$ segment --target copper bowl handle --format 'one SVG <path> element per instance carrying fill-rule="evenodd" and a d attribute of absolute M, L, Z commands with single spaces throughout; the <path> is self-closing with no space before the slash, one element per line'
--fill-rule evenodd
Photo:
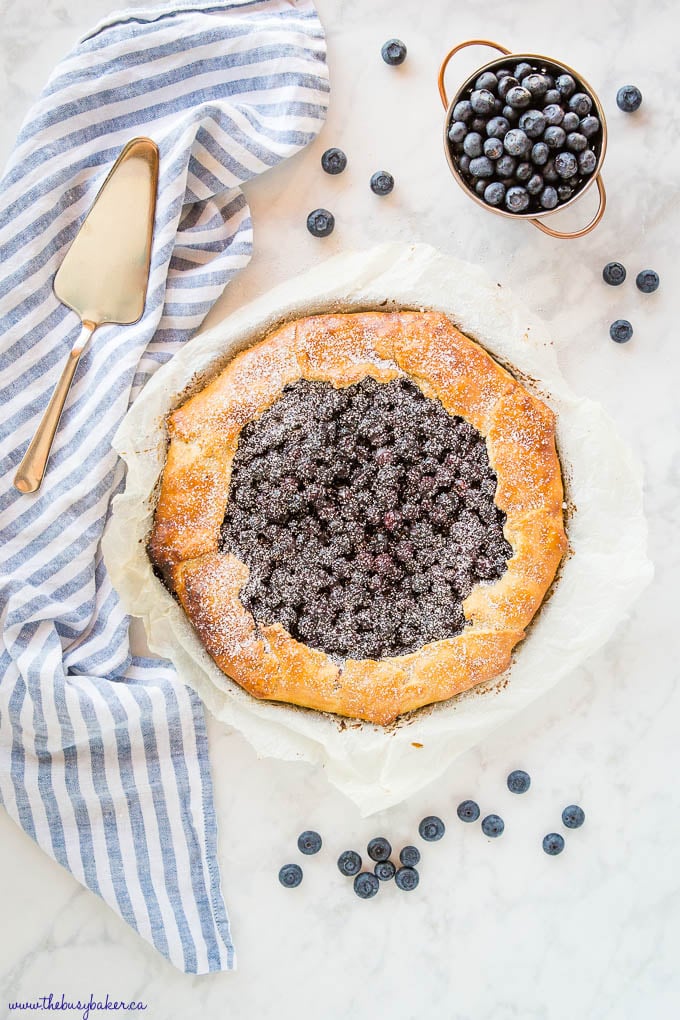
<path fill-rule="evenodd" d="M 444 81 L 444 77 L 447 66 L 451 59 L 456 53 L 465 48 L 476 45 L 486 46 L 495 49 L 505 55 L 509 55 L 512 51 L 497 43 L 489 40 L 479 39 L 465 41 L 451 49 L 444 59 L 441 65 L 438 78 L 438 84 L 439 92 L 444 108 L 448 110 L 449 102 L 446 93 Z"/>
<path fill-rule="evenodd" d="M 599 194 L 599 203 L 598 208 L 594 216 L 586 226 L 575 232 L 563 232 L 555 230 L 534 218 L 529 221 L 537 228 L 548 235 L 556 238 L 571 239 L 578 238 L 585 235 L 594 229 L 603 217 L 606 206 L 606 192 L 600 173 L 596 178 L 596 182 Z"/>

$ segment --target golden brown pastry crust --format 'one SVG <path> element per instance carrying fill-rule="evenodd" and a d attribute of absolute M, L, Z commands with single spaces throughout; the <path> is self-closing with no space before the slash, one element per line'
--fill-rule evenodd
<path fill-rule="evenodd" d="M 439 312 L 370 312 L 312 316 L 287 324 L 235 357 L 211 383 L 167 417 L 170 442 L 149 548 L 150 557 L 177 596 L 203 644 L 221 670 L 256 697 L 295 704 L 385 725 L 407 711 L 449 698 L 503 672 L 550 586 L 567 545 L 563 522 L 563 489 L 552 412 Z M 437 397 L 449 412 L 467 419 L 485 437 L 490 463 L 498 477 L 495 502 L 507 516 L 504 533 L 514 550 L 506 571 L 497 582 L 477 584 L 463 604 L 467 625 L 461 635 L 428 644 L 411 654 L 379 660 L 337 660 L 292 638 L 280 624 L 259 627 L 240 601 L 239 592 L 248 578 L 248 568 L 233 555 L 219 551 L 220 529 L 226 508 L 231 467 L 241 428 L 273 404 L 285 386 L 299 379 L 327 381 L 339 388 L 357 382 L 368 375 L 384 382 L 408 375 L 427 396 Z"/>

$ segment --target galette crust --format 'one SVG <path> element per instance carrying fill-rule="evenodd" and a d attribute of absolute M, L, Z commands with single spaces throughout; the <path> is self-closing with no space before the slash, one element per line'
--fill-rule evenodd
<path fill-rule="evenodd" d="M 288 323 L 235 357 L 220 374 L 167 418 L 170 443 L 149 546 L 150 558 L 175 593 L 201 641 L 220 669 L 256 698 L 284 702 L 385 725 L 403 713 L 447 699 L 502 673 L 510 663 L 512 649 L 523 638 L 554 577 L 567 545 L 563 521 L 563 489 L 552 412 L 441 313 L 405 311 L 318 315 Z M 384 383 L 402 376 L 410 378 L 427 396 L 438 398 L 449 413 L 465 418 L 485 437 L 490 463 L 498 477 L 495 503 L 507 516 L 504 533 L 514 550 L 504 575 L 494 583 L 478 583 L 463 604 L 467 625 L 460 635 L 427 644 L 411 654 L 378 660 L 339 660 L 295 640 L 280 624 L 260 626 L 241 602 L 238 594 L 248 579 L 248 567 L 231 554 L 220 551 L 220 530 L 226 509 L 231 468 L 241 429 L 274 403 L 286 385 L 301 379 L 326 381 L 339 388 L 370 376 Z"/>

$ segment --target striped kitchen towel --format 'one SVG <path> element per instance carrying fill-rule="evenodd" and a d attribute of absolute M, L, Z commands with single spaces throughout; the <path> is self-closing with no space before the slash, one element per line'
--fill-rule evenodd
<path fill-rule="evenodd" d="M 6 810 L 43 849 L 100 897 L 179 969 L 197 974 L 234 967 L 234 955 L 217 865 L 217 840 L 203 707 L 167 662 L 131 655 L 127 624 L 98 549 L 110 502 L 123 477 L 110 441 L 130 402 L 151 375 L 191 335 L 232 276 L 250 260 L 253 233 L 242 184 L 302 148 L 318 133 L 325 115 L 329 91 L 323 32 L 311 0 L 215 0 L 133 10 L 112 16 L 81 41 L 57 67 L 23 127 L 0 187 L 0 436 L 3 464 L 0 498 L 0 797 Z M 52 291 L 53 276 L 122 145 L 138 134 L 152 137 L 160 148 L 160 180 L 146 313 L 136 326 L 101 326 L 83 355 L 67 402 L 42 488 L 33 496 L 19 495 L 11 481 L 80 327 L 77 316 L 58 303 Z"/>

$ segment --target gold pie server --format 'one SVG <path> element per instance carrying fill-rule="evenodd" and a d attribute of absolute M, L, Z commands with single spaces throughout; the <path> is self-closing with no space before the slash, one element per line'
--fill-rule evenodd
<path fill-rule="evenodd" d="M 146 300 L 158 179 L 159 155 L 157 145 L 149 138 L 135 138 L 124 147 L 107 177 L 55 276 L 53 287 L 57 298 L 81 317 L 82 329 L 73 347 L 41 421 L 14 477 L 14 485 L 22 493 L 35 492 L 40 488 L 62 412 L 79 360 L 95 329 L 104 323 L 133 324 L 141 318 Z"/>

